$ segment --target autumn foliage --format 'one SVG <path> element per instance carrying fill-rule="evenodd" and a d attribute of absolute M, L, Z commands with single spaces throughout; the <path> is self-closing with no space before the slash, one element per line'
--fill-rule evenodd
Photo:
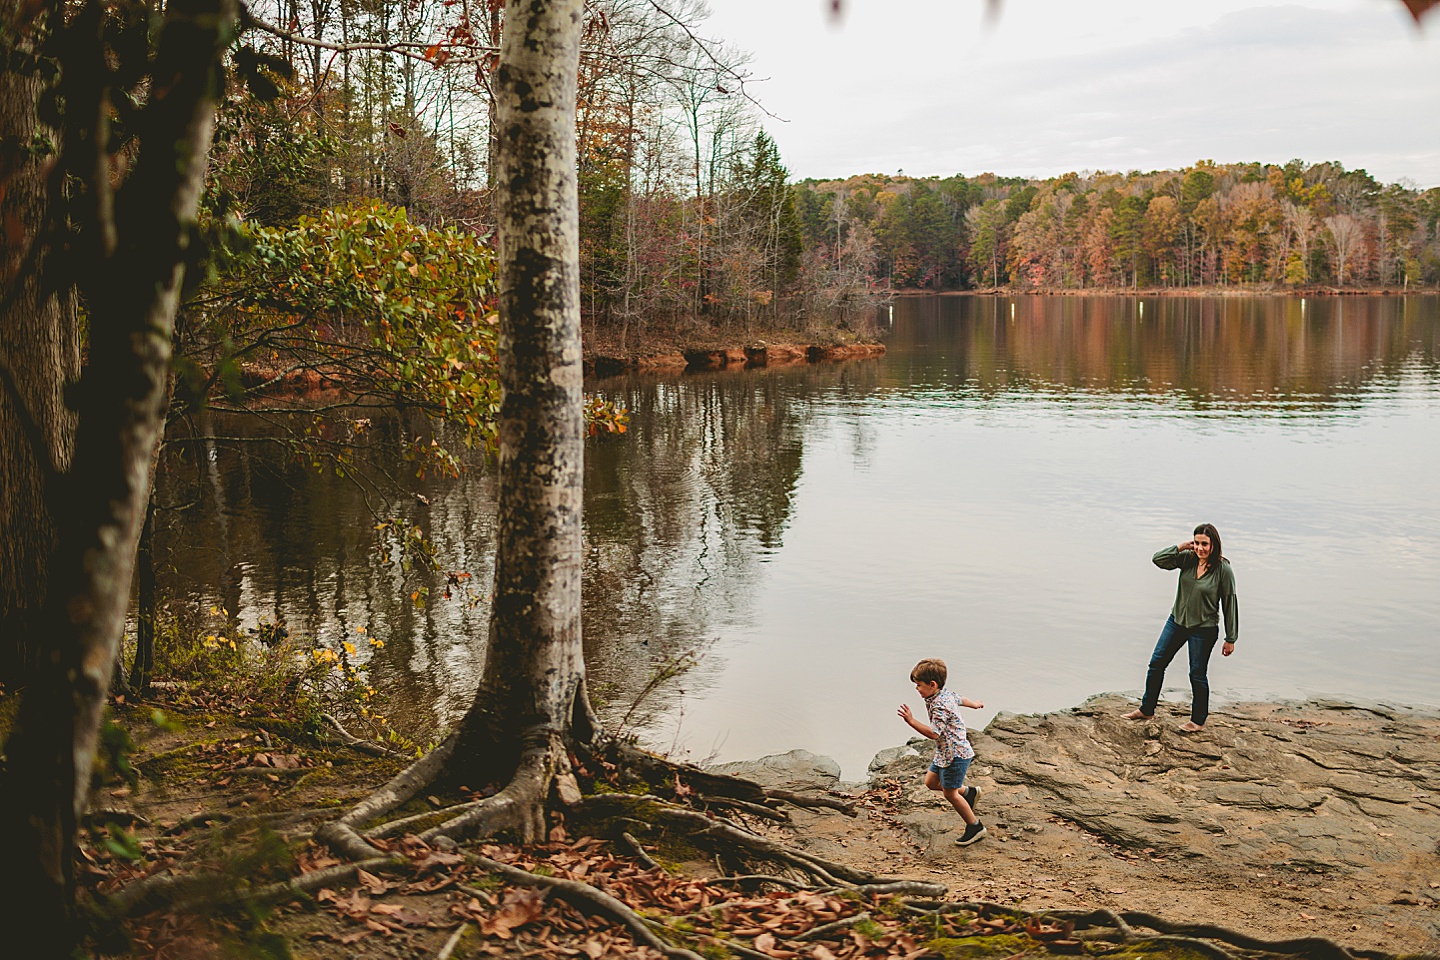
<path fill-rule="evenodd" d="M 808 243 L 827 249 L 870 235 L 880 271 L 900 287 L 939 289 L 1005 286 L 1022 289 L 1150 288 L 1234 285 L 1295 287 L 1312 284 L 1411 287 L 1440 284 L 1440 188 L 1422 191 L 1400 184 L 1381 184 L 1363 170 L 1346 170 L 1338 163 L 1226 164 L 1202 161 L 1184 169 L 1139 173 L 1072 173 L 1042 181 L 983 176 L 918 179 L 871 176 L 796 185 Z"/>

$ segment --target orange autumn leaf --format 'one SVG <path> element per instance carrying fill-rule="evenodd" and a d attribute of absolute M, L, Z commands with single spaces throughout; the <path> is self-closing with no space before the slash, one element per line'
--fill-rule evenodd
<path fill-rule="evenodd" d="M 543 911 L 547 890 L 532 888 L 513 888 L 508 890 L 498 910 L 489 918 L 479 924 L 482 933 L 504 939 L 509 939 L 513 930 L 538 918 Z"/>

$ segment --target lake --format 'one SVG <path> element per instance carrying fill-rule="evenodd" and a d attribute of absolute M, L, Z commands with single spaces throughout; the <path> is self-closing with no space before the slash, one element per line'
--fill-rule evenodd
<path fill-rule="evenodd" d="M 1243 628 L 1235 657 L 1212 660 L 1211 685 L 1217 699 L 1339 696 L 1413 705 L 1440 705 L 1440 297 L 1311 298 L 903 297 L 893 305 L 884 359 L 774 369 L 606 379 L 586 387 L 631 409 L 631 432 L 586 449 L 585 630 L 590 673 L 612 724 L 624 716 L 649 744 L 699 760 L 748 758 L 800 747 L 837 758 L 847 778 L 860 778 L 875 751 L 908 739 L 896 706 L 919 701 L 907 679 L 915 660 L 936 655 L 949 662 L 952 689 L 987 705 L 967 717 L 978 728 L 998 711 L 1039 712 L 1071 706 L 1100 691 L 1140 689 L 1148 656 L 1175 594 L 1175 574 L 1154 569 L 1149 557 L 1205 520 L 1217 524 L 1236 576 Z M 162 589 L 201 610 L 222 606 L 244 626 L 279 617 L 293 630 L 331 641 L 376 636 L 372 674 L 401 726 L 423 733 L 455 718 L 467 705 L 483 655 L 493 554 L 494 476 L 480 456 L 459 479 L 425 479 L 396 510 L 437 544 L 444 569 L 471 573 L 469 597 L 379 559 L 374 494 L 262 444 L 177 444 L 160 477 L 160 555 Z M 699 663 L 629 709 L 659 666 L 693 651 Z M 367 457 L 401 471 L 397 444 L 378 437 Z M 1167 675 L 1167 698 L 1189 697 L 1182 655 Z M 265 428 L 231 420 L 211 430 L 231 435 Z"/>

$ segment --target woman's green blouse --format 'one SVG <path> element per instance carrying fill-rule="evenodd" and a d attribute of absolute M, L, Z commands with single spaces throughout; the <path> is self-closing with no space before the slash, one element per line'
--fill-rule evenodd
<path fill-rule="evenodd" d="M 1218 626 L 1223 607 L 1225 627 L 1225 641 L 1233 643 L 1238 639 L 1239 621 L 1234 575 L 1228 560 L 1222 560 L 1218 570 L 1212 566 L 1203 577 L 1197 577 L 1198 559 L 1193 551 L 1180 551 L 1177 546 L 1170 546 L 1156 553 L 1153 558 L 1154 564 L 1161 569 L 1180 570 L 1176 599 L 1171 614 L 1181 627 Z"/>

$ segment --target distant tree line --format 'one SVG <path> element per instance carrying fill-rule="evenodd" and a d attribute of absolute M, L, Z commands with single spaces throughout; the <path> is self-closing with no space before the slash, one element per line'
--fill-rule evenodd
<path fill-rule="evenodd" d="M 895 289 L 1090 289 L 1248 285 L 1433 286 L 1440 283 L 1440 190 L 1379 183 L 1364 170 L 1346 171 L 1339 163 L 1222 164 L 1206 161 L 1175 171 L 1070 174 L 1045 180 L 995 176 L 932 178 L 874 175 L 792 183 L 758 104 L 746 93 L 746 54 L 698 39 L 707 11 L 694 1 L 603 0 L 591 5 L 582 54 L 577 105 L 582 303 L 587 329 L 638 344 L 655 327 L 743 336 L 777 326 L 812 329 L 856 319 Z M 406 210 L 410 223 L 491 235 L 495 140 L 492 49 L 503 28 L 499 12 L 434 0 L 399 5 L 261 0 L 249 9 L 272 28 L 251 30 L 232 57 L 237 83 L 223 103 L 206 204 L 217 217 L 233 214 L 255 225 L 285 227 L 335 208 L 376 202 Z"/>
<path fill-rule="evenodd" d="M 868 252 L 808 260 L 787 170 L 761 123 L 764 111 L 746 91 L 746 55 L 698 38 L 708 12 L 696 0 L 602 0 L 589 6 L 578 86 L 577 121 L 583 307 L 589 324 L 641 335 L 652 323 L 747 330 L 869 302 L 876 275 Z M 493 230 L 495 132 L 492 52 L 503 27 L 497 5 L 463 6 L 440 0 L 417 0 L 401 5 L 260 0 L 249 7 L 266 29 L 251 30 L 233 63 L 249 89 L 236 86 L 225 100 L 208 182 L 211 211 L 267 226 L 285 227 L 333 208 L 373 202 L 405 209 L 411 223 L 457 227 L 487 238 Z"/>
<path fill-rule="evenodd" d="M 866 175 L 839 181 L 803 181 L 794 188 L 808 257 L 840 259 L 841 251 L 866 248 L 878 274 L 897 288 L 957 289 L 1005 286 L 1024 289 L 1140 288 L 1230 285 L 1434 286 L 1440 283 L 1440 187 L 1423 191 L 1404 184 L 1382 184 L 1363 169 L 1347 171 L 1340 163 L 1220 164 L 1206 160 L 1177 171 L 1069 174 L 1044 180 L 996 177 L 909 178 Z"/>

